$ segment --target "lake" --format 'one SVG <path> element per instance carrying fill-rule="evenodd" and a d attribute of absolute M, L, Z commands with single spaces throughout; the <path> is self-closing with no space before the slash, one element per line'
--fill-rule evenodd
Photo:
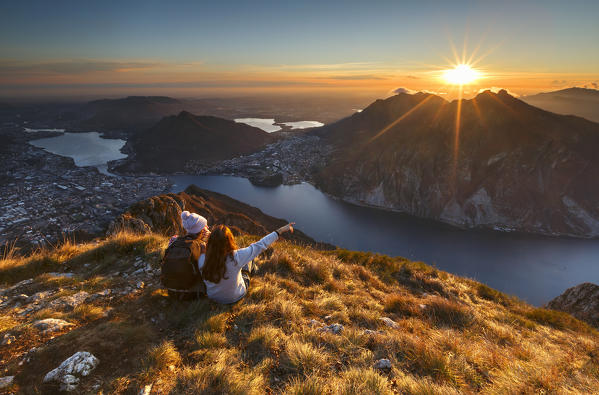
<path fill-rule="evenodd" d="M 30 144 L 55 154 L 73 158 L 76 165 L 81 167 L 86 166 L 96 166 L 100 172 L 107 175 L 113 175 L 107 171 L 107 162 L 128 157 L 119 150 L 124 146 L 126 142 L 120 139 L 105 139 L 100 137 L 100 133 L 96 132 L 85 132 L 83 133 L 65 133 L 61 136 L 39 139 L 30 141 Z"/>
<path fill-rule="evenodd" d="M 535 305 L 542 305 L 568 288 L 586 281 L 596 281 L 599 277 L 599 240 L 556 238 L 481 230 L 461 230 L 432 221 L 424 220 L 393 212 L 349 204 L 329 197 L 308 183 L 270 188 L 254 186 L 245 178 L 222 176 L 172 176 L 173 192 L 181 191 L 191 184 L 227 195 L 261 209 L 266 214 L 296 222 L 296 226 L 314 239 L 354 250 L 371 251 L 423 261 L 445 271 L 475 279 L 504 292 L 515 295 Z"/>
<path fill-rule="evenodd" d="M 238 123 L 243 123 L 255 127 L 259 128 L 269 133 L 275 132 L 280 130 L 283 128 L 278 125 L 284 125 L 289 127 L 293 130 L 294 129 L 305 129 L 307 128 L 323 126 L 324 124 L 320 122 L 316 121 L 304 121 L 286 122 L 282 122 L 276 123 L 275 119 L 257 118 L 239 118 L 234 120 L 234 121 Z"/>
<path fill-rule="evenodd" d="M 258 208 L 270 215 L 296 222 L 296 226 L 315 239 L 353 250 L 371 251 L 423 261 L 445 271 L 476 279 L 504 292 L 515 295 L 535 305 L 542 305 L 568 288 L 586 281 L 596 282 L 599 277 L 599 240 L 556 238 L 480 230 L 462 230 L 438 223 L 383 210 L 352 205 L 329 197 L 308 183 L 270 188 L 254 186 L 245 178 L 222 176 L 171 176 L 172 190 L 177 193 L 191 184 L 225 194 Z M 108 161 L 125 157 L 120 151 L 125 142 L 121 140 L 101 138 L 98 132 L 69 133 L 56 137 L 34 140 L 30 143 L 56 154 L 73 158 L 77 166 L 96 166 L 107 175 L 106 166 Z"/>

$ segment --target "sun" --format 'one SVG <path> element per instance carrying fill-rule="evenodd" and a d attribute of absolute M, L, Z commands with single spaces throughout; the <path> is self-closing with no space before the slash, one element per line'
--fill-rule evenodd
<path fill-rule="evenodd" d="M 467 64 L 459 64 L 452 69 L 444 70 L 442 76 L 445 81 L 450 84 L 459 85 L 465 85 L 470 83 L 481 77 L 481 73 Z"/>

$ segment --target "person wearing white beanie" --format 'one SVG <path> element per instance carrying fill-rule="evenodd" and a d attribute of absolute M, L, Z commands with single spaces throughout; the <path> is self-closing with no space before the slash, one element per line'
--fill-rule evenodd
<path fill-rule="evenodd" d="M 206 243 L 208 238 L 210 234 L 207 224 L 207 219 L 204 217 L 195 213 L 192 213 L 188 211 L 182 211 L 181 216 L 182 226 L 188 234 L 197 234 L 200 241 Z M 175 235 L 170 238 L 169 242 L 169 246 L 180 236 Z"/>
<path fill-rule="evenodd" d="M 183 211 L 181 214 L 182 224 L 183 228 L 187 231 L 187 233 L 193 234 L 197 234 L 201 232 L 207 225 L 207 220 L 202 216 L 195 213 L 191 213 L 188 211 Z"/>

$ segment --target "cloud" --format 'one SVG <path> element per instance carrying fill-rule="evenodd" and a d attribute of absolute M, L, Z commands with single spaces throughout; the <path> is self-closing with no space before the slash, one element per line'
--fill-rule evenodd
<path fill-rule="evenodd" d="M 272 87 L 285 87 L 289 86 L 300 87 L 326 87 L 327 85 L 316 82 L 306 81 L 284 80 L 212 80 L 208 81 L 192 81 L 170 82 L 159 82 L 137 83 L 133 82 L 113 83 L 71 83 L 25 84 L 21 83 L 11 84 L 3 84 L 2 87 L 7 89 L 36 90 L 43 91 L 59 89 L 94 89 L 101 88 L 108 89 L 121 88 L 125 89 L 136 88 L 153 88 L 157 89 L 170 88 L 177 89 L 186 88 L 233 88 Z"/>
<path fill-rule="evenodd" d="M 442 92 L 427 90 L 421 90 L 420 92 L 436 95 L 447 95 L 447 92 Z"/>
<path fill-rule="evenodd" d="M 594 89 L 599 89 L 599 84 L 597 82 L 593 82 L 592 81 L 591 86 L 593 86 Z"/>
<path fill-rule="evenodd" d="M 478 93 L 481 93 L 485 91 L 490 91 L 494 93 L 498 93 L 500 90 L 504 90 L 510 95 L 515 97 L 519 97 L 519 95 L 513 92 L 506 88 L 495 87 L 492 87 L 488 88 L 483 88 L 478 90 Z"/>
<path fill-rule="evenodd" d="M 554 80 L 550 83 L 553 85 L 557 85 L 560 86 L 564 85 L 568 83 L 566 80 Z"/>
<path fill-rule="evenodd" d="M 72 60 L 45 62 L 25 62 L 4 60 L 0 62 L 0 74 L 62 74 L 66 75 L 79 74 L 83 74 L 93 72 L 115 72 L 129 70 L 136 70 L 152 68 L 160 65 L 159 63 L 151 62 L 130 62 L 91 60 Z"/>
<path fill-rule="evenodd" d="M 334 69 L 343 70 L 352 70 L 369 69 L 378 64 L 378 62 L 349 62 L 345 63 L 319 64 L 285 64 L 267 67 L 265 69 L 271 68 L 291 70 L 336 70 Z"/>
<path fill-rule="evenodd" d="M 320 79 L 325 79 L 346 80 L 381 80 L 388 79 L 387 77 L 379 76 L 371 74 L 364 74 L 360 75 L 341 75 L 331 76 L 317 77 Z"/>
<path fill-rule="evenodd" d="M 404 78 L 413 79 L 420 79 L 419 77 L 411 75 L 408 75 Z"/>
<path fill-rule="evenodd" d="M 403 87 L 399 87 L 392 91 L 392 93 L 397 94 L 403 94 L 401 93 L 408 94 L 414 94 L 418 92 L 419 91 L 412 90 L 408 88 Z"/>
<path fill-rule="evenodd" d="M 408 94 L 425 93 L 435 95 L 447 95 L 447 93 L 446 92 L 442 92 L 427 90 L 419 90 L 421 91 L 414 90 L 404 87 L 400 87 L 391 91 L 391 94 L 403 94 L 401 93 Z"/>

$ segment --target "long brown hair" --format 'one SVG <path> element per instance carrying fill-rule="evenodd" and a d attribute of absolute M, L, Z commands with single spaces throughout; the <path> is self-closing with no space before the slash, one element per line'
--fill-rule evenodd
<path fill-rule="evenodd" d="M 213 283 L 219 283 L 222 278 L 228 279 L 225 277 L 226 269 L 226 265 L 225 263 L 228 256 L 232 257 L 233 251 L 237 250 L 233 234 L 227 226 L 223 225 L 218 225 L 213 228 L 209 237 L 206 249 L 205 261 L 202 270 L 202 274 L 204 279 Z"/>

